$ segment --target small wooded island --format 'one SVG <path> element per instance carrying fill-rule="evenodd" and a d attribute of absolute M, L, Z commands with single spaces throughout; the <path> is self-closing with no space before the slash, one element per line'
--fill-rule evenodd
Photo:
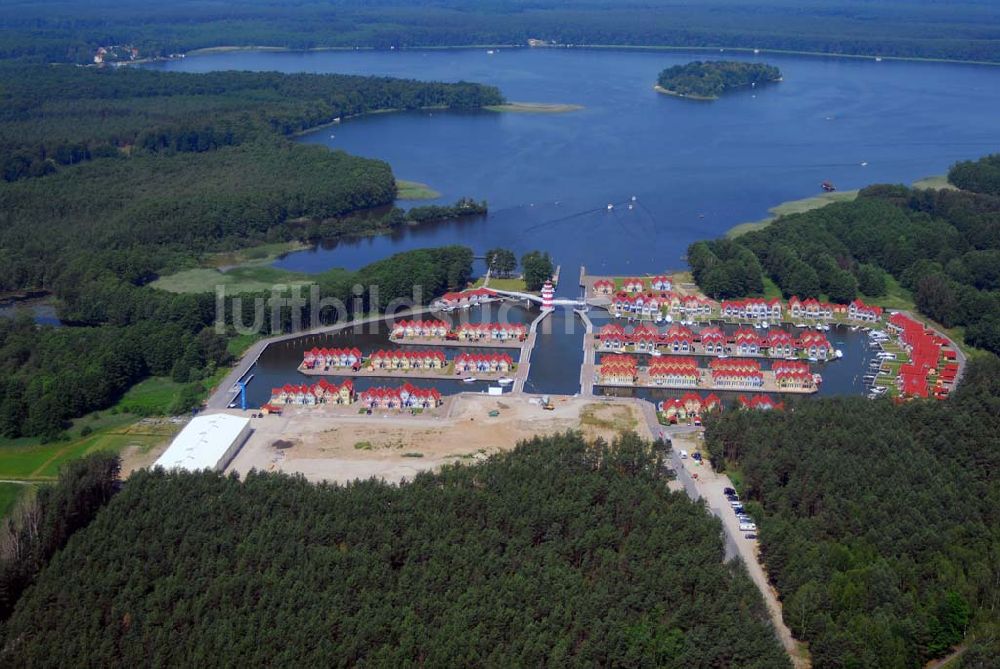
<path fill-rule="evenodd" d="M 702 100 L 715 100 L 727 91 L 738 88 L 756 86 L 766 83 L 780 81 L 783 76 L 778 68 L 767 64 L 730 61 L 695 61 L 684 65 L 670 67 L 660 73 L 655 89 L 659 92 L 676 96 Z"/>

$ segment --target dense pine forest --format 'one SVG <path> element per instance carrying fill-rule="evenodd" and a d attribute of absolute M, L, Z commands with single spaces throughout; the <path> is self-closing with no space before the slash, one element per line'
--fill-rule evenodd
<path fill-rule="evenodd" d="M 762 273 L 774 281 L 784 296 L 825 297 L 844 304 L 858 296 L 874 299 L 887 294 L 891 278 L 911 292 L 918 310 L 946 327 L 963 326 L 966 343 L 1000 354 L 1000 197 L 995 190 L 996 157 L 975 162 L 961 163 L 952 168 L 950 180 L 964 189 L 919 190 L 900 186 L 872 186 L 861 190 L 857 199 L 781 218 L 765 228 L 735 238 L 696 243 L 688 249 L 688 259 L 697 282 L 710 295 L 721 298 L 744 295 L 762 290 Z"/>
<path fill-rule="evenodd" d="M 781 80 L 781 71 L 776 67 L 760 63 L 749 63 L 729 61 L 695 61 L 684 65 L 673 66 L 662 71 L 658 76 L 657 85 L 665 91 L 678 95 L 704 99 L 716 99 L 726 92 L 734 89 L 751 87 Z"/>
<path fill-rule="evenodd" d="M 715 468 L 736 467 L 742 473 L 743 495 L 759 522 L 763 561 L 783 600 L 783 617 L 796 636 L 807 641 L 815 667 L 920 667 L 930 658 L 944 655 L 972 630 L 996 633 L 1000 587 L 1000 359 L 986 355 L 972 363 L 958 392 L 948 402 L 922 401 L 903 405 L 853 398 L 798 403 L 788 412 L 727 412 L 708 421 L 706 439 Z"/>
<path fill-rule="evenodd" d="M 340 488 L 272 474 L 250 474 L 244 482 L 217 474 L 137 473 L 87 528 L 74 535 L 23 596 L 4 628 L 0 662 L 6 666 L 57 665 L 155 665 L 198 664 L 332 666 L 622 666 L 771 668 L 788 666 L 756 589 L 738 563 L 724 563 L 720 524 L 683 494 L 668 491 L 660 451 L 631 434 L 610 445 L 569 434 L 522 443 L 515 451 L 473 466 L 451 466 L 398 487 L 371 480 Z"/>
<path fill-rule="evenodd" d="M 1000 61 L 1000 28 L 993 0 L 957 0 L 953 2 L 835 0 L 702 0 L 680 3 L 669 0 L 531 0 L 497 0 L 486 4 L 458 0 L 297 0 L 281 3 L 265 0 L 249 0 L 226 4 L 189 0 L 153 5 L 143 0 L 95 0 L 85 3 L 62 0 L 6 0 L 1 18 L 0 57 L 32 58 L 45 61 L 90 62 L 97 47 L 110 44 L 135 45 L 143 56 L 163 56 L 196 48 L 226 45 L 262 45 L 302 49 L 320 47 L 389 47 L 501 44 L 525 44 L 530 37 L 562 44 L 645 45 L 760 48 L 853 54 Z"/>

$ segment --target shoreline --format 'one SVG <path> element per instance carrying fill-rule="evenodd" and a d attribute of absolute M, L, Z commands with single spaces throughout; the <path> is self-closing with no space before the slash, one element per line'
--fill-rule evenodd
<path fill-rule="evenodd" d="M 581 44 L 555 44 L 532 47 L 525 44 L 475 44 L 471 45 L 446 45 L 401 47 L 394 51 L 433 51 L 487 49 L 561 49 L 681 52 L 685 51 L 722 53 L 728 51 L 753 55 L 769 54 L 876 61 L 877 57 L 884 61 L 951 64 L 1000 67 L 1000 61 L 991 61 L 951 58 L 885 55 L 881 56 L 861 54 L 767 48 L 761 47 L 649 45 Z M 252 45 L 243 46 L 221 45 L 209 47 L 202 47 L 183 52 L 183 57 L 211 55 L 244 51 L 253 51 L 283 53 L 301 53 L 347 51 L 387 51 L 369 46 L 326 46 L 301 49 L 282 46 Z M 161 57 L 148 62 L 165 62 L 181 58 Z"/>
<path fill-rule="evenodd" d="M 568 113 L 581 110 L 585 108 L 583 105 L 560 103 L 509 102 L 498 105 L 489 105 L 482 107 L 482 110 L 499 113 L 554 114 Z"/>
<path fill-rule="evenodd" d="M 766 228 L 777 219 L 783 216 L 811 211 L 834 203 L 852 201 L 857 197 L 860 189 L 854 189 L 827 193 L 820 193 L 816 195 L 782 202 L 768 209 L 769 215 L 763 219 L 737 224 L 726 230 L 723 236 L 728 239 L 735 239 L 745 234 Z M 910 183 L 909 187 L 919 189 L 956 189 L 947 180 L 947 175 L 933 175 L 915 180 Z"/>
<path fill-rule="evenodd" d="M 720 99 L 719 96 L 704 96 L 693 94 L 685 94 L 669 89 L 663 87 L 656 83 L 653 88 L 656 92 L 661 94 L 684 99 L 706 102 L 716 101 L 716 100 Z"/>

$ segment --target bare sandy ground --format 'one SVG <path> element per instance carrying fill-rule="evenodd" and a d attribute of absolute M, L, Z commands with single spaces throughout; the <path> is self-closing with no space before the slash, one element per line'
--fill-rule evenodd
<path fill-rule="evenodd" d="M 445 463 L 474 462 L 492 453 L 511 449 L 520 441 L 538 435 L 547 435 L 573 429 L 582 429 L 588 437 L 602 437 L 610 441 L 621 429 L 632 429 L 649 439 L 651 435 L 636 406 L 627 402 L 606 403 L 589 398 L 554 398 L 555 410 L 546 411 L 526 397 L 491 397 L 480 395 L 463 395 L 452 398 L 453 404 L 445 416 L 415 416 L 394 414 L 349 415 L 300 408 L 287 410 L 284 415 L 253 419 L 254 432 L 227 470 L 244 474 L 252 469 L 301 474 L 311 481 L 344 482 L 375 477 L 394 482 L 411 478 L 418 472 L 432 470 Z M 499 410 L 499 417 L 488 416 L 491 410 Z"/>

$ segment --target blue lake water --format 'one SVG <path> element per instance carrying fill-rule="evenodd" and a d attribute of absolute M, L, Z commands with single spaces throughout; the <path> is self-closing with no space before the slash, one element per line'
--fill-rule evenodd
<path fill-rule="evenodd" d="M 878 182 L 908 183 L 925 176 L 944 173 L 954 161 L 998 150 L 1000 136 L 995 110 L 1000 109 L 1000 68 L 954 64 L 917 63 L 793 56 L 590 50 L 501 50 L 495 55 L 471 50 L 275 53 L 241 52 L 194 57 L 157 66 L 186 72 L 231 69 L 383 75 L 429 80 L 475 81 L 499 86 L 509 100 L 580 104 L 585 109 L 567 114 L 460 113 L 435 111 L 389 114 L 356 119 L 303 136 L 301 140 L 389 161 L 397 177 L 429 183 L 449 202 L 466 195 L 490 201 L 491 214 L 480 221 L 409 228 L 394 235 L 348 241 L 287 256 L 276 265 L 300 271 L 320 271 L 337 266 L 355 268 L 397 251 L 455 243 L 467 244 L 479 251 L 501 244 L 518 252 L 542 247 L 572 273 L 583 263 L 592 274 L 651 272 L 682 266 L 685 249 L 693 240 L 720 235 L 735 224 L 764 217 L 768 208 L 783 201 L 815 195 L 825 179 L 846 190 Z M 660 69 L 692 59 L 719 58 L 765 60 L 780 67 L 786 80 L 758 91 L 742 91 L 710 104 L 659 95 L 651 88 Z"/>
<path fill-rule="evenodd" d="M 820 182 L 830 180 L 843 190 L 881 182 L 904 183 L 944 172 L 956 161 L 996 151 L 1000 143 L 1000 67 L 793 56 L 640 51 L 503 49 L 494 55 L 472 50 L 280 53 L 239 52 L 189 58 L 155 65 L 167 70 L 197 72 L 228 69 L 381 75 L 437 81 L 475 81 L 499 86 L 509 100 L 583 105 L 582 111 L 560 114 L 425 111 L 375 115 L 305 134 L 300 140 L 388 161 L 398 178 L 425 182 L 442 193 L 441 203 L 467 196 L 489 200 L 490 214 L 480 219 L 407 228 L 390 235 L 341 241 L 283 257 L 276 266 L 313 273 L 335 267 L 356 268 L 402 250 L 462 243 L 480 252 L 498 245 L 521 251 L 546 249 L 564 269 L 560 295 L 577 294 L 576 275 L 581 264 L 592 274 L 648 273 L 683 267 L 686 247 L 694 240 L 719 236 L 734 225 L 765 217 L 770 206 L 820 193 Z M 659 95 L 652 88 L 659 71 L 669 66 L 707 58 L 765 60 L 782 68 L 784 82 L 706 103 Z M 570 393 L 578 391 L 583 329 L 572 313 L 556 312 L 549 332 L 540 333 L 526 387 L 529 392 Z M 831 341 L 845 352 L 845 359 L 818 366 L 824 377 L 822 395 L 861 392 L 867 340 L 858 333 L 831 331 Z M 261 385 L 303 379 L 293 368 L 301 358 L 301 347 L 288 343 L 289 350 L 260 361 Z"/>

